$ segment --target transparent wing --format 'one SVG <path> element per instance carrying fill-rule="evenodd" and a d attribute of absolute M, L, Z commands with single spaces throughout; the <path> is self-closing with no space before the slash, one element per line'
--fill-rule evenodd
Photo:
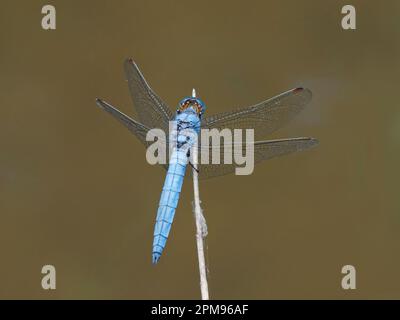
<path fill-rule="evenodd" d="M 318 144 L 318 140 L 311 138 L 291 138 L 289 139 L 284 139 L 264 141 L 259 141 L 254 143 L 254 160 L 255 164 L 264 160 L 294 152 L 306 150 Z M 98 106 L 113 116 L 117 120 L 130 130 L 139 140 L 142 144 L 146 147 L 153 143 L 152 141 L 146 141 L 146 135 L 150 129 L 121 112 L 110 104 L 98 98 L 96 102 Z M 200 179 L 205 179 L 224 175 L 235 172 L 237 164 L 233 163 L 234 164 L 199 164 L 199 175 Z M 211 156 L 215 147 L 209 146 L 211 147 L 199 146 L 199 159 L 201 159 L 201 154 L 206 153 Z M 244 144 L 235 148 L 236 144 L 232 144 L 231 148 L 233 156 L 237 153 L 245 154 L 246 149 Z M 224 154 L 224 147 L 219 148 L 221 162 L 223 160 Z M 168 164 L 162 166 L 166 169 L 168 168 Z M 168 151 L 168 141 L 166 141 L 166 147 Z"/>
<path fill-rule="evenodd" d="M 244 129 L 255 128 L 255 140 L 261 139 L 284 125 L 303 109 L 307 103 L 312 99 L 312 92 L 308 89 L 300 88 L 296 88 L 281 94 L 275 97 L 252 106 L 228 112 L 218 114 L 205 118 L 202 122 L 202 128 L 216 128 L 220 130 L 225 128 L 236 129 Z"/>
<path fill-rule="evenodd" d="M 173 117 L 172 113 L 168 106 L 162 101 L 150 87 L 136 64 L 132 59 L 127 59 L 124 64 L 124 68 L 131 96 L 138 115 L 139 121 L 149 128 L 158 128 L 162 129 L 166 132 L 168 132 L 168 123 Z"/>
<path fill-rule="evenodd" d="M 96 99 L 96 102 L 99 107 L 107 112 L 123 125 L 128 128 L 129 131 L 135 135 L 138 139 L 146 148 L 154 142 L 152 141 L 146 141 L 146 137 L 150 129 L 142 124 L 138 122 L 126 115 L 110 104 L 100 99 Z M 168 139 L 166 139 L 165 144 L 167 151 L 169 146 L 168 143 Z M 168 164 L 164 164 L 163 167 L 168 170 Z M 168 151 L 167 154 L 166 152 L 168 162 L 169 156 Z"/>
<path fill-rule="evenodd" d="M 146 135 L 149 130 L 150 129 L 129 117 L 114 107 L 110 104 L 100 99 L 96 99 L 96 102 L 99 107 L 107 112 L 113 116 L 117 120 L 130 130 L 139 140 L 143 144 L 146 146 L 150 143 L 146 141 Z"/>
<path fill-rule="evenodd" d="M 254 142 L 254 162 L 255 164 L 265 160 L 295 152 L 306 150 L 318 144 L 318 140 L 311 138 L 306 138 L 300 137 L 302 138 L 277 139 L 279 140 L 260 141 Z M 205 179 L 233 173 L 238 166 L 238 165 L 234 163 L 232 164 L 199 164 L 199 179 Z M 241 143 L 240 148 L 236 148 L 233 143 L 232 148 L 233 155 L 237 153 L 245 154 L 246 148 Z M 199 157 L 201 157 L 201 153 L 205 153 L 205 147 L 199 146 Z M 220 158 L 222 163 L 224 151 L 221 145 L 220 152 Z M 208 154 L 211 156 L 213 147 L 209 147 Z"/>

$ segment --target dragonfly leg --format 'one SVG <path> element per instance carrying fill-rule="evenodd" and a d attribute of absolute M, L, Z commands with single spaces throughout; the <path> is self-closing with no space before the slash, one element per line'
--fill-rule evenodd
<path fill-rule="evenodd" d="M 199 170 L 193 166 L 193 165 L 189 160 L 189 164 L 198 174 L 199 172 Z"/>
<path fill-rule="evenodd" d="M 198 173 L 199 173 L 199 170 L 193 166 L 193 165 L 190 161 L 190 159 L 188 162 L 191 167 Z M 190 158 L 190 149 L 188 149 L 187 153 L 187 157 Z"/>

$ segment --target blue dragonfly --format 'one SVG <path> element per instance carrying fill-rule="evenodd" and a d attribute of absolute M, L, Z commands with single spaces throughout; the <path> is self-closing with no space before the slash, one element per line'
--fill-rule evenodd
<path fill-rule="evenodd" d="M 184 129 L 191 129 L 197 133 L 202 129 L 246 129 L 253 128 L 255 140 L 271 133 L 283 126 L 303 109 L 311 99 L 312 95 L 311 90 L 304 88 L 296 88 L 254 105 L 210 116 L 204 117 L 206 107 L 203 101 L 195 96 L 187 97 L 179 102 L 176 112 L 172 113 L 166 103 L 151 89 L 137 65 L 132 59 L 127 59 L 124 64 L 124 68 L 131 96 L 137 113 L 139 122 L 126 115 L 110 104 L 100 99 L 96 100 L 97 105 L 109 113 L 132 132 L 144 146 L 148 147 L 152 142 L 146 140 L 147 133 L 155 127 L 169 133 L 169 122 L 174 120 L 177 125 L 175 135 L 169 135 L 169 139 L 176 139 L 168 164 L 164 166 L 167 172 L 158 207 L 154 232 L 152 258 L 154 264 L 158 262 L 165 247 L 178 203 L 187 166 L 189 162 L 190 154 L 189 150 L 194 144 L 193 136 L 187 135 Z M 254 142 L 254 163 L 294 152 L 306 150 L 318 144 L 317 139 L 305 137 L 271 140 L 263 140 Z M 204 179 L 233 173 L 236 167 L 234 163 L 226 164 L 202 164 L 197 165 L 199 178 Z M 198 148 L 200 154 L 202 150 L 201 144 Z"/>

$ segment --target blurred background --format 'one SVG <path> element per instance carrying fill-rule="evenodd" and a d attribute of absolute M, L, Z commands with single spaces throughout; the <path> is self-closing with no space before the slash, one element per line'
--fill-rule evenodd
<path fill-rule="evenodd" d="M 307 86 L 314 92 L 313 102 L 294 121 L 268 138 L 311 136 L 320 139 L 319 147 L 306 152 L 273 159 L 258 165 L 251 176 L 226 176 L 200 182 L 200 191 L 209 231 L 207 238 L 210 294 L 213 299 L 309 299 L 400 298 L 400 202 L 398 194 L 400 151 L 400 111 L 398 99 L 400 41 L 399 1 L 350 1 L 357 9 L 357 30 L 346 31 L 341 28 L 341 9 L 348 1 L 155 1 L 50 1 L 57 9 L 57 30 L 48 32 L 41 28 L 41 8 L 48 2 L 2 0 L 0 14 L 0 298 L 47 299 L 196 299 L 200 296 L 194 220 L 191 208 L 192 182 L 186 180 L 166 249 L 158 265 L 151 264 L 153 226 L 165 171 L 146 162 L 144 148 L 127 130 L 95 105 L 95 98 L 100 96 L 133 117 L 134 113 L 122 67 L 125 57 L 134 58 L 152 87 L 172 109 L 194 86 L 207 105 L 207 115 L 257 103 L 296 86 Z M 41 287 L 41 267 L 46 264 L 55 265 L 57 272 L 57 290 L 45 292 Z M 348 263 L 357 269 L 357 290 L 341 289 L 341 267 Z"/>

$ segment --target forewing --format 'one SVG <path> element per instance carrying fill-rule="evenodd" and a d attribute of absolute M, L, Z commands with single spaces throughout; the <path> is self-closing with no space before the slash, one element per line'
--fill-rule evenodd
<path fill-rule="evenodd" d="M 281 94 L 275 97 L 252 106 L 228 112 L 218 114 L 205 118 L 202 122 L 202 128 L 216 128 L 220 130 L 225 128 L 236 129 L 255 129 L 255 140 L 261 139 L 276 130 L 283 126 L 305 107 L 312 97 L 312 92 L 308 89 L 300 88 L 296 88 Z"/>
<path fill-rule="evenodd" d="M 159 128 L 163 130 L 167 133 L 168 131 L 168 123 L 173 117 L 172 113 L 168 106 L 157 95 L 150 87 L 136 64 L 132 59 L 127 59 L 124 64 L 124 68 L 130 92 L 135 108 L 137 112 L 139 121 L 150 129 L 155 128 Z"/>
<path fill-rule="evenodd" d="M 265 160 L 295 152 L 306 150 L 318 144 L 318 140 L 311 138 L 291 138 L 289 139 L 283 139 L 264 141 L 258 141 L 254 143 L 254 162 L 255 164 Z M 224 151 L 222 145 L 219 151 L 220 153 L 221 164 L 199 164 L 199 179 L 205 179 L 225 175 L 230 173 L 234 173 L 238 165 L 233 162 L 232 164 L 222 164 Z M 240 152 L 245 155 L 246 149 L 245 144 L 242 144 L 237 148 L 233 143 L 231 148 L 234 155 Z M 202 153 L 204 153 L 206 147 L 199 147 L 199 161 L 200 163 Z M 208 154 L 212 156 L 212 149 L 216 147 L 209 146 L 208 149 Z"/>

